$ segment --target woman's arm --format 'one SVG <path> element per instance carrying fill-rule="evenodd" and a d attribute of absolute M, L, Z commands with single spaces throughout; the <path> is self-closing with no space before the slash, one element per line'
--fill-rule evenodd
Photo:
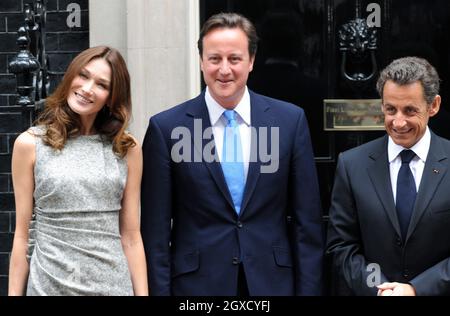
<path fill-rule="evenodd" d="M 127 153 L 128 175 L 122 202 L 122 209 L 120 215 L 120 229 L 122 245 L 127 259 L 135 295 L 148 295 L 147 272 L 145 255 L 140 230 L 140 188 L 142 173 L 142 152 L 140 146 L 135 139 L 137 145 L 130 148 Z"/>
<path fill-rule="evenodd" d="M 10 263 L 9 274 L 9 285 L 8 294 L 13 296 L 20 295 L 24 295 L 25 293 L 29 270 L 29 265 L 26 257 L 28 249 L 28 231 L 33 209 L 34 174 L 35 152 L 35 137 L 28 132 L 24 132 L 16 139 L 13 150 L 12 159 L 12 176 L 15 199 L 16 219 L 16 225 Z"/>

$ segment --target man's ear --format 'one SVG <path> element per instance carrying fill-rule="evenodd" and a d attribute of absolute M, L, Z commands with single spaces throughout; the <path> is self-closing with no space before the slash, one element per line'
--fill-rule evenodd
<path fill-rule="evenodd" d="M 251 56 L 250 57 L 250 67 L 249 71 L 250 73 L 253 69 L 253 67 L 255 59 L 255 55 Z"/>
<path fill-rule="evenodd" d="M 199 57 L 199 61 L 201 69 L 202 73 L 204 69 L 203 68 L 203 60 L 201 54 Z"/>
<path fill-rule="evenodd" d="M 429 116 L 432 117 L 438 113 L 440 108 L 441 100 L 441 99 L 440 95 L 436 95 L 434 99 L 429 108 L 428 113 L 429 111 Z"/>

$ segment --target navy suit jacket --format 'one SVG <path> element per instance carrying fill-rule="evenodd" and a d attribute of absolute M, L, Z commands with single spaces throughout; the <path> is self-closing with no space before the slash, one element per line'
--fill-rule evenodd
<path fill-rule="evenodd" d="M 450 174 L 448 170 L 450 162 L 450 142 L 431 132 L 431 143 L 406 238 L 402 239 L 391 186 L 387 148 L 388 135 L 343 153 L 339 157 L 332 197 L 328 235 L 327 253 L 332 255 L 334 267 L 339 279 L 343 280 L 354 295 L 376 295 L 378 289 L 373 286 L 374 281 L 410 283 L 414 286 L 417 295 L 450 295 Z"/>
<path fill-rule="evenodd" d="M 148 265 L 149 285 L 152 295 L 236 295 L 238 267 L 241 262 L 244 268 L 250 295 L 321 295 L 322 275 L 323 241 L 320 200 L 316 173 L 307 122 L 303 110 L 291 104 L 261 96 L 250 91 L 251 111 L 251 122 L 253 127 L 279 127 L 279 144 L 271 144 L 269 131 L 269 147 L 279 145 L 278 170 L 272 173 L 261 173 L 261 166 L 270 164 L 259 159 L 250 163 L 240 215 L 236 213 L 219 162 L 198 161 L 198 155 L 207 149 L 212 139 L 202 139 L 199 133 L 211 126 L 203 91 L 198 97 L 151 117 L 143 145 L 144 167 L 142 186 L 142 208 L 141 227 Z M 173 138 L 172 131 L 189 131 L 191 135 L 181 153 L 197 160 L 176 162 L 171 155 L 173 146 L 181 140 L 180 136 Z"/>

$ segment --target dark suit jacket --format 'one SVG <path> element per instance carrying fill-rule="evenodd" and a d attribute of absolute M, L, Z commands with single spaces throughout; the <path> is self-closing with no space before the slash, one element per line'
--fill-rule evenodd
<path fill-rule="evenodd" d="M 307 123 L 303 110 L 291 104 L 269 98 L 250 92 L 252 127 L 279 127 L 279 167 L 276 173 L 260 173 L 261 160 L 250 163 L 240 216 L 236 214 L 219 162 L 174 162 L 171 158 L 171 147 L 180 140 L 170 138 L 175 127 L 182 127 L 191 132 L 194 139 L 189 140 L 193 154 L 199 154 L 210 140 L 203 140 L 194 135 L 194 125 L 201 121 L 201 131 L 211 125 L 203 93 L 195 98 L 152 117 L 143 145 L 144 167 L 142 186 L 142 210 L 141 227 L 147 259 L 150 291 L 154 295 L 236 295 L 238 266 L 243 263 L 250 295 L 317 295 L 321 293 L 323 245 L 320 202 L 316 174 Z"/>
<path fill-rule="evenodd" d="M 429 151 L 406 239 L 402 240 L 391 187 L 387 149 L 388 135 L 343 153 L 339 157 L 332 197 L 328 235 L 327 253 L 333 256 L 334 267 L 339 275 L 356 295 L 376 295 L 377 288 L 368 286 L 366 280 L 374 281 L 375 266 L 367 266 L 371 263 L 378 264 L 381 269 L 380 281 L 409 283 L 413 285 L 417 295 L 450 295 L 450 175 L 447 171 L 450 161 L 450 142 L 432 133 Z"/>

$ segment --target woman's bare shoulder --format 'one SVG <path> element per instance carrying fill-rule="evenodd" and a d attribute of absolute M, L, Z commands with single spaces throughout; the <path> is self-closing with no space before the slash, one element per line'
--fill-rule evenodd
<path fill-rule="evenodd" d="M 34 151 L 36 141 L 36 137 L 38 137 L 34 131 L 30 129 L 28 129 L 28 130 L 20 134 L 17 138 L 14 143 L 14 148 L 18 147 L 22 149 L 33 149 Z"/>

